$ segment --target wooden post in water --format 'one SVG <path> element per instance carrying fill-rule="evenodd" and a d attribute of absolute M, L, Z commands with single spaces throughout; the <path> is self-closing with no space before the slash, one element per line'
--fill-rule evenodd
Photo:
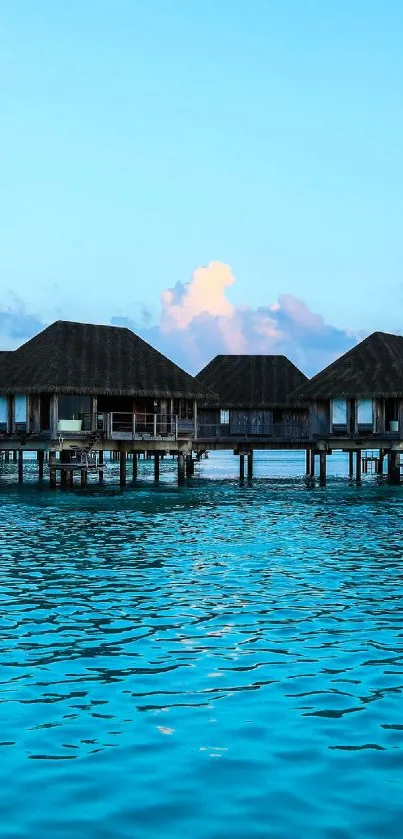
<path fill-rule="evenodd" d="M 66 488 L 68 481 L 68 477 L 67 470 L 68 469 L 64 468 L 70 459 L 70 454 L 65 450 L 60 451 L 60 464 L 62 468 L 60 470 L 60 483 L 61 487 Z"/>
<path fill-rule="evenodd" d="M 88 481 L 88 470 L 84 468 L 82 468 L 81 471 L 81 487 L 83 488 L 87 487 Z"/>
<path fill-rule="evenodd" d="M 15 449 L 13 452 L 13 462 L 16 463 L 17 461 L 17 452 Z"/>
<path fill-rule="evenodd" d="M 192 454 L 188 454 L 187 456 L 186 454 L 186 475 L 187 477 L 191 477 L 194 473 L 194 464 Z"/>
<path fill-rule="evenodd" d="M 121 450 L 120 455 L 120 486 L 123 487 L 126 485 L 126 469 L 127 461 L 126 452 Z"/>
<path fill-rule="evenodd" d="M 243 454 L 240 454 L 239 459 L 240 479 L 240 481 L 244 481 L 245 469 L 245 467 L 244 462 L 245 458 Z"/>
<path fill-rule="evenodd" d="M 184 485 L 185 483 L 185 458 L 183 452 L 179 452 L 178 455 L 178 485 Z"/>
<path fill-rule="evenodd" d="M 44 451 L 42 450 L 38 450 L 37 454 L 38 468 L 38 475 L 40 480 L 44 479 L 43 478 L 44 470 Z"/>
<path fill-rule="evenodd" d="M 18 479 L 19 483 L 23 484 L 23 450 L 21 449 L 19 450 L 18 451 Z"/>
<path fill-rule="evenodd" d="M 56 488 L 56 451 L 49 451 L 49 466 L 50 484 L 50 488 Z"/>
<path fill-rule="evenodd" d="M 354 474 L 354 453 L 353 451 L 349 451 L 349 478 L 353 480 Z"/>
<path fill-rule="evenodd" d="M 311 457 L 312 453 L 311 449 L 306 449 L 306 476 L 310 476 L 311 472 Z"/>
<path fill-rule="evenodd" d="M 159 452 L 155 452 L 154 459 L 154 478 L 155 482 L 159 482 L 160 472 L 160 456 Z"/>
<path fill-rule="evenodd" d="M 5 450 L 4 454 L 4 458 L 5 462 L 9 462 L 10 458 L 10 452 L 9 450 Z"/>
<path fill-rule="evenodd" d="M 247 462 L 247 475 L 248 481 L 251 481 L 253 477 L 253 450 L 252 450 L 248 453 Z"/>
<path fill-rule="evenodd" d="M 377 474 L 379 475 L 383 475 L 383 471 L 384 453 L 383 449 L 379 449 L 379 457 L 377 461 Z"/>
<path fill-rule="evenodd" d="M 135 482 L 138 476 L 138 456 L 137 452 L 133 451 L 132 462 L 132 478 L 133 482 Z"/>
<path fill-rule="evenodd" d="M 100 450 L 98 454 L 98 465 L 99 467 L 103 467 L 104 463 L 104 451 Z M 99 482 L 101 485 L 103 483 L 104 477 L 104 472 L 103 468 L 99 468 L 98 476 Z"/>
<path fill-rule="evenodd" d="M 315 451 L 311 449 L 310 473 L 310 477 L 313 478 L 315 477 Z"/>
<path fill-rule="evenodd" d="M 320 483 L 323 487 L 326 483 L 327 461 L 327 456 L 325 451 L 321 451 L 320 454 Z"/>
<path fill-rule="evenodd" d="M 356 479 L 357 483 L 361 483 L 361 473 L 362 459 L 362 455 L 361 450 L 357 450 L 356 453 Z"/>
<path fill-rule="evenodd" d="M 393 484 L 400 484 L 400 453 L 395 451 L 390 451 L 388 458 L 388 473 L 389 481 Z"/>

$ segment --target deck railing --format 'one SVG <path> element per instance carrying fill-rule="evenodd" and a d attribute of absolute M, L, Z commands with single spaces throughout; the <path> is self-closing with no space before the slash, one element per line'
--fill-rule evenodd
<path fill-rule="evenodd" d="M 146 439 L 161 438 L 178 439 L 187 437 L 194 432 L 194 420 L 184 420 L 173 414 L 143 413 L 113 412 L 105 416 L 104 427 L 107 437 L 118 439 Z"/>
<path fill-rule="evenodd" d="M 265 425 L 264 428 L 255 427 L 252 430 L 246 422 L 244 427 L 238 423 L 236 430 L 232 430 L 230 425 L 206 424 L 199 422 L 197 440 L 220 440 L 240 439 L 253 442 L 253 440 L 265 440 L 275 442 L 292 442 L 307 441 L 309 438 L 309 426 L 308 422 L 295 421 L 295 422 L 274 423 Z"/>

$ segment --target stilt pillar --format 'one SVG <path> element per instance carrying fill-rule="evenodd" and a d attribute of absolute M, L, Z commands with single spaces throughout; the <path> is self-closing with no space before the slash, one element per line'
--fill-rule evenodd
<path fill-rule="evenodd" d="M 242 453 L 239 457 L 240 480 L 240 481 L 244 481 L 245 471 L 245 466 L 244 462 L 245 458 L 243 454 Z"/>
<path fill-rule="evenodd" d="M 81 469 L 81 487 L 83 488 L 87 487 L 88 481 L 88 473 L 87 469 Z"/>
<path fill-rule="evenodd" d="M 353 451 L 349 451 L 349 478 L 353 480 L 354 474 L 354 453 Z"/>
<path fill-rule="evenodd" d="M 356 451 L 356 479 L 357 483 L 361 483 L 361 476 L 362 458 L 362 454 L 361 450 L 357 450 L 359 451 Z"/>
<path fill-rule="evenodd" d="M 23 484 L 23 451 L 21 448 L 18 452 L 18 479 L 19 483 Z"/>
<path fill-rule="evenodd" d="M 15 449 L 13 452 L 13 462 L 16 463 L 17 461 L 17 452 Z"/>
<path fill-rule="evenodd" d="M 307 448 L 306 453 L 306 476 L 310 476 L 311 472 L 311 462 L 312 450 Z"/>
<path fill-rule="evenodd" d="M 50 488 L 56 488 L 56 451 L 49 451 L 49 466 L 50 484 Z"/>
<path fill-rule="evenodd" d="M 158 482 L 160 477 L 160 454 L 157 452 L 155 452 L 154 459 L 154 478 L 155 482 Z"/>
<path fill-rule="evenodd" d="M 5 450 L 4 454 L 4 458 L 5 462 L 9 462 L 10 458 L 10 452 L 9 450 Z"/>
<path fill-rule="evenodd" d="M 389 481 L 394 484 L 400 484 L 400 453 L 395 451 L 390 451 L 388 458 L 388 473 Z"/>
<path fill-rule="evenodd" d="M 102 484 L 104 479 L 104 471 L 102 467 L 103 467 L 104 463 L 104 454 L 103 450 L 100 450 L 98 454 L 98 462 L 99 470 L 98 475 L 99 483 Z"/>
<path fill-rule="evenodd" d="M 310 467 L 310 477 L 313 478 L 315 477 L 315 451 L 313 450 L 311 450 Z"/>
<path fill-rule="evenodd" d="M 64 489 L 68 484 L 69 480 L 69 476 L 66 468 L 65 468 L 70 461 L 70 453 L 63 449 L 60 453 L 60 462 L 62 467 L 60 470 L 60 484 Z"/>
<path fill-rule="evenodd" d="M 137 480 L 138 474 L 138 456 L 137 452 L 134 451 L 132 457 L 132 478 L 133 482 Z"/>
<path fill-rule="evenodd" d="M 179 451 L 178 456 L 178 485 L 183 485 L 185 482 L 185 458 L 183 453 Z"/>
<path fill-rule="evenodd" d="M 194 473 L 194 465 L 193 458 L 192 454 L 188 454 L 187 456 L 186 454 L 186 475 L 187 477 L 191 477 Z"/>
<path fill-rule="evenodd" d="M 321 451 L 319 456 L 320 464 L 320 483 L 323 487 L 326 483 L 327 471 L 327 456 L 325 451 Z"/>
<path fill-rule="evenodd" d="M 123 487 L 126 485 L 126 473 L 127 459 L 126 452 L 121 450 L 120 455 L 120 486 Z"/>
<path fill-rule="evenodd" d="M 38 473 L 40 481 L 41 480 L 43 479 L 44 469 L 44 451 L 40 449 L 37 453 L 38 469 Z"/>
<path fill-rule="evenodd" d="M 247 462 L 247 477 L 249 481 L 252 480 L 253 476 L 253 450 L 252 450 L 248 453 Z"/>
<path fill-rule="evenodd" d="M 384 452 L 382 448 L 380 451 L 379 449 L 379 457 L 377 463 L 377 474 L 379 475 L 383 475 L 383 471 L 384 455 L 385 457 Z"/>

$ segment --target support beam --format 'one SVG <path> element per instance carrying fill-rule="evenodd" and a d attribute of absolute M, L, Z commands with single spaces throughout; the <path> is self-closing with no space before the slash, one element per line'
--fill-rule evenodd
<path fill-rule="evenodd" d="M 49 451 L 49 464 L 50 484 L 50 488 L 56 488 L 56 451 Z"/>
<path fill-rule="evenodd" d="M 10 458 L 10 452 L 9 450 L 5 450 L 4 455 L 5 462 L 9 462 Z"/>
<path fill-rule="evenodd" d="M 311 450 L 311 454 L 310 473 L 310 477 L 313 478 L 315 477 L 315 451 L 313 450 Z"/>
<path fill-rule="evenodd" d="M 247 460 L 247 477 L 249 481 L 252 480 L 253 476 L 253 450 L 251 450 L 248 455 Z"/>
<path fill-rule="evenodd" d="M 123 487 L 126 485 L 126 473 L 127 459 L 126 452 L 121 450 L 120 455 L 120 486 Z"/>
<path fill-rule="evenodd" d="M 70 461 L 70 453 L 66 450 L 62 450 L 60 453 L 60 463 L 63 468 L 60 469 L 60 483 L 61 487 L 66 488 L 69 482 L 69 478 L 66 466 Z"/>
<path fill-rule="evenodd" d="M 179 452 L 178 455 L 178 485 L 184 485 L 185 483 L 185 458 L 183 452 Z"/>
<path fill-rule="evenodd" d="M 37 453 L 38 469 L 38 473 L 40 481 L 41 480 L 43 479 L 44 469 L 44 451 L 40 449 Z"/>
<path fill-rule="evenodd" d="M 133 482 L 135 482 L 138 476 L 138 456 L 137 452 L 134 451 L 132 457 L 132 478 Z"/>
<path fill-rule="evenodd" d="M 160 472 L 160 456 L 158 452 L 155 452 L 154 459 L 154 478 L 155 482 L 159 482 Z"/>
<path fill-rule="evenodd" d="M 104 454 L 103 450 L 100 450 L 98 456 L 98 463 L 99 467 L 103 467 L 104 463 Z M 100 468 L 98 473 L 99 479 L 99 483 L 102 484 L 104 480 L 104 472 L 103 468 Z"/>
<path fill-rule="evenodd" d="M 186 454 L 186 476 L 189 477 L 193 476 L 194 472 L 194 465 L 193 458 L 192 454 L 188 454 L 187 456 Z"/>
<path fill-rule="evenodd" d="M 305 473 L 306 471 L 306 476 L 310 476 L 311 472 L 311 462 L 312 450 L 310 449 L 306 449 L 306 466 Z"/>
<path fill-rule="evenodd" d="M 354 478 L 354 453 L 353 451 L 349 451 L 349 478 L 352 479 Z"/>
<path fill-rule="evenodd" d="M 245 473 L 245 467 L 244 460 L 245 462 L 245 457 L 242 453 L 239 457 L 239 467 L 240 481 L 244 481 Z"/>
<path fill-rule="evenodd" d="M 23 484 L 23 451 L 21 448 L 18 452 L 18 479 L 19 483 Z"/>
<path fill-rule="evenodd" d="M 323 487 L 326 483 L 327 471 L 327 456 L 325 451 L 321 451 L 320 454 L 320 483 Z"/>
<path fill-rule="evenodd" d="M 383 449 L 379 449 L 379 457 L 377 463 L 377 474 L 379 475 L 383 475 L 383 467 L 384 459 L 385 455 Z"/>
<path fill-rule="evenodd" d="M 362 454 L 361 450 L 357 450 L 356 453 L 356 479 L 357 483 L 361 483 L 361 474 L 362 458 Z"/>
<path fill-rule="evenodd" d="M 87 487 L 88 481 L 88 473 L 87 469 L 82 469 L 81 472 L 81 487 L 83 488 Z"/>
<path fill-rule="evenodd" d="M 388 458 L 388 473 L 389 481 L 393 484 L 400 484 L 400 453 L 395 451 L 390 451 Z"/>
<path fill-rule="evenodd" d="M 13 452 L 13 462 L 16 463 L 17 463 L 17 452 L 15 449 Z"/>

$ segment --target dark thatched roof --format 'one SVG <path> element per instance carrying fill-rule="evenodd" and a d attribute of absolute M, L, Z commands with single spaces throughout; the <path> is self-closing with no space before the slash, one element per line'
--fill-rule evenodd
<path fill-rule="evenodd" d="M 0 359 L 0 391 L 7 393 L 19 392 L 28 393 L 48 392 L 61 393 L 138 396 L 143 397 L 206 398 L 206 390 L 196 380 L 127 328 L 57 321 L 20 347 Z"/>
<path fill-rule="evenodd" d="M 334 362 L 304 385 L 297 391 L 296 396 L 303 399 L 362 398 L 394 398 L 403 397 L 403 337 L 381 332 L 375 332 Z"/>
<path fill-rule="evenodd" d="M 221 408 L 239 408 L 254 409 L 290 407 L 298 403 L 288 401 L 288 396 L 308 379 L 287 357 L 280 355 L 217 355 L 196 377 L 201 383 L 219 395 L 219 403 Z"/>

